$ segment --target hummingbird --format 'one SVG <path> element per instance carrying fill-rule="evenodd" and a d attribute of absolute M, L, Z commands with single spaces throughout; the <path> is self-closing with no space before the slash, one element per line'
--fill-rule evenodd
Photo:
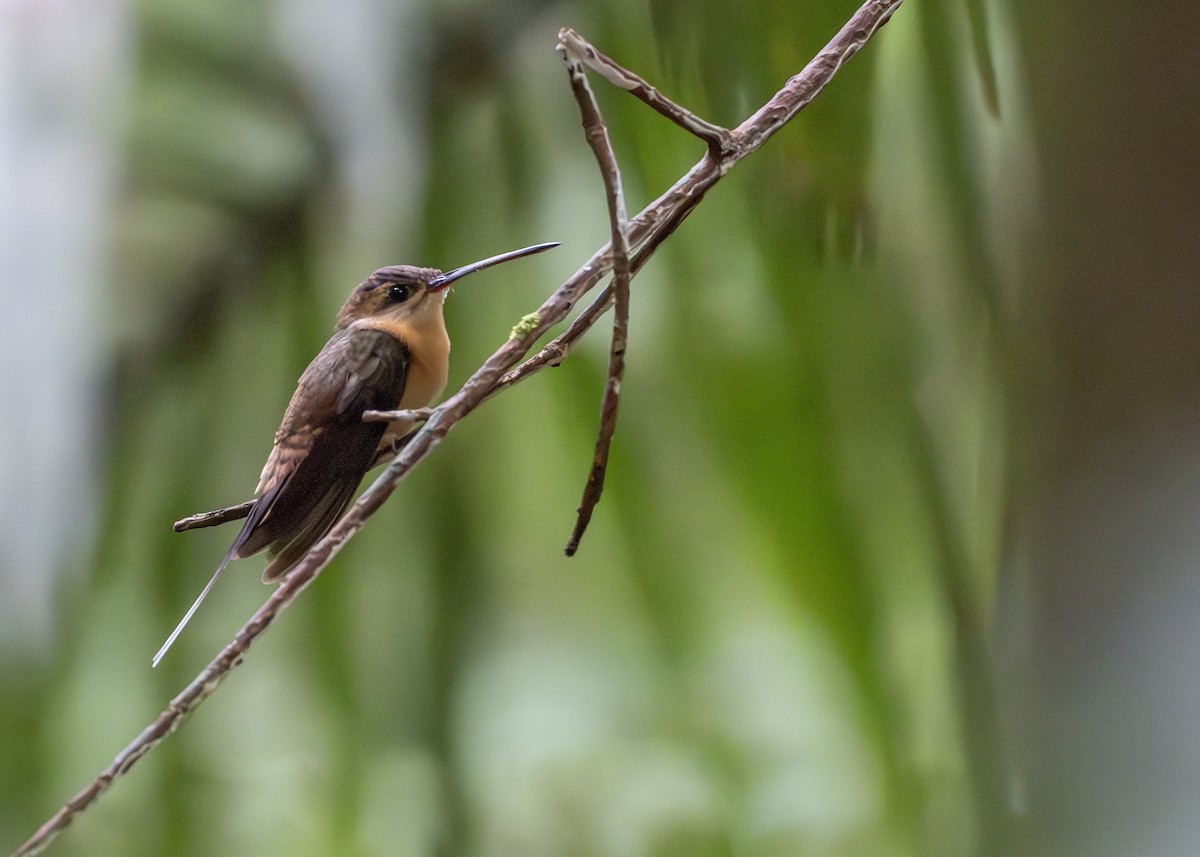
<path fill-rule="evenodd" d="M 447 382 L 450 345 L 442 311 L 451 284 L 472 273 L 558 246 L 554 241 L 518 249 L 447 271 L 404 265 L 380 268 L 355 287 L 337 315 L 333 335 L 303 372 L 284 415 L 254 494 L 255 501 L 242 527 L 206 586 L 152 660 L 156 668 L 231 560 L 267 551 L 270 558 L 263 573 L 264 584 L 278 581 L 332 528 L 351 500 L 364 474 L 413 428 L 413 421 L 365 422 L 361 415 L 368 410 L 414 409 L 427 406 L 442 390 Z"/>

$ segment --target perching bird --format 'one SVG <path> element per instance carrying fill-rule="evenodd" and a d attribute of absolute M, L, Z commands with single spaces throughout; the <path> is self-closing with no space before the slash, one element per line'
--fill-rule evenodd
<path fill-rule="evenodd" d="M 284 416 L 255 493 L 256 500 L 241 529 L 207 585 L 153 659 L 156 667 L 232 559 L 247 557 L 266 549 L 271 557 L 262 576 L 265 583 L 277 581 L 331 529 L 349 503 L 362 478 L 377 458 L 411 430 L 413 421 L 367 422 L 362 419 L 363 411 L 419 408 L 428 405 L 447 383 L 450 343 L 444 323 L 443 308 L 449 285 L 464 276 L 506 261 L 551 249 L 557 243 L 544 243 L 506 253 L 443 273 L 435 269 L 400 265 L 380 268 L 354 289 L 337 316 L 334 334 L 302 374 Z"/>

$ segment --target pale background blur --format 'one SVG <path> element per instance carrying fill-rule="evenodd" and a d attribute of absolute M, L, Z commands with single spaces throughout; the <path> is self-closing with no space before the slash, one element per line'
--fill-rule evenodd
<path fill-rule="evenodd" d="M 491 402 L 455 429 L 201 710 L 53 845 L 56 855 L 717 855 L 855 857 L 906 855 L 1195 855 L 1200 837 L 1200 527 L 1199 67 L 1195 15 L 1118 3 L 910 0 L 808 111 L 720 184 L 635 282 L 629 365 L 606 492 L 577 558 L 562 557 L 592 453 L 607 348 L 602 327 L 565 363 Z M 557 3 L 106 0 L 0 0 L 0 791 L 0 852 L 14 848 L 145 726 L 265 599 L 258 558 L 235 564 L 158 671 L 148 660 L 213 570 L 237 526 L 173 535 L 172 520 L 248 497 L 298 373 L 328 336 L 336 308 L 365 273 L 398 261 L 447 268 L 524 244 L 557 239 L 563 247 L 465 282 L 448 303 L 454 386 L 607 237 L 603 193 L 554 44 L 567 25 L 710 120 L 733 126 L 797 72 L 855 9 L 854 0 Z M 598 80 L 634 212 L 701 156 L 698 143 Z"/>

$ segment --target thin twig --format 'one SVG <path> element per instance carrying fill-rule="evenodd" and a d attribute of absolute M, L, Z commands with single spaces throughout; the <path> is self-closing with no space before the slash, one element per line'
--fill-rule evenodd
<path fill-rule="evenodd" d="M 565 548 L 566 556 L 574 556 L 602 493 L 612 438 L 615 432 L 628 335 L 630 272 L 628 221 L 619 167 L 598 104 L 587 80 L 582 58 L 591 48 L 593 56 L 599 53 L 571 31 L 563 30 L 560 34 L 559 50 L 566 62 L 571 88 L 579 106 L 586 137 L 598 164 L 604 184 L 610 221 L 613 274 L 612 286 L 615 309 L 607 378 L 602 399 L 600 425 L 591 469 L 586 483 L 573 532 Z"/>
<path fill-rule="evenodd" d="M 578 35 L 573 29 L 562 29 L 559 34 L 560 46 L 618 88 L 626 90 L 680 127 L 703 140 L 720 156 L 728 151 L 730 142 L 730 130 L 703 119 L 666 97 L 640 76 L 622 67 Z"/>
<path fill-rule="evenodd" d="M 582 296 L 592 289 L 611 267 L 610 247 L 606 245 L 544 301 L 520 334 L 508 338 L 453 395 L 444 401 L 331 531 L 296 564 L 275 591 L 229 643 L 141 734 L 119 753 L 114 762 L 72 798 L 15 851 L 12 857 L 30 857 L 43 851 L 58 834 L 111 787 L 113 783 L 176 728 L 202 703 L 243 659 L 250 646 L 284 608 L 288 606 L 388 498 L 408 472 L 439 445 L 451 428 L 489 397 L 507 372 L 513 368 L 544 333 L 562 320 Z M 644 261 L 702 200 L 707 191 L 740 160 L 754 151 L 814 98 L 850 56 L 858 51 L 903 2 L 899 0 L 867 0 L 814 60 L 780 89 L 764 106 L 730 132 L 731 146 L 727 152 L 714 152 L 711 147 L 704 158 L 629 223 L 629 241 L 639 248 L 638 256 Z"/>
<path fill-rule="evenodd" d="M 389 410 L 368 410 L 363 413 L 362 420 L 369 422 L 388 422 L 405 420 L 414 423 L 423 422 L 429 419 L 434 412 L 434 408 L 417 408 L 415 409 Z"/>
<path fill-rule="evenodd" d="M 194 514 L 175 522 L 173 526 L 174 532 L 183 532 L 188 530 L 216 526 L 231 521 L 245 518 L 253 507 L 256 500 L 252 499 L 239 504 L 212 511 Z"/>

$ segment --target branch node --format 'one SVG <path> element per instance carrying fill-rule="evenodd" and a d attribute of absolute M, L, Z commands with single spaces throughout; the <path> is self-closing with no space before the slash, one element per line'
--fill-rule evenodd
<path fill-rule="evenodd" d="M 643 78 L 623 67 L 597 49 L 572 29 L 560 29 L 558 50 L 566 60 L 587 67 L 603 77 L 612 85 L 629 92 L 658 113 L 703 141 L 718 159 L 728 158 L 734 151 L 729 130 L 702 118 L 668 98 Z"/>

